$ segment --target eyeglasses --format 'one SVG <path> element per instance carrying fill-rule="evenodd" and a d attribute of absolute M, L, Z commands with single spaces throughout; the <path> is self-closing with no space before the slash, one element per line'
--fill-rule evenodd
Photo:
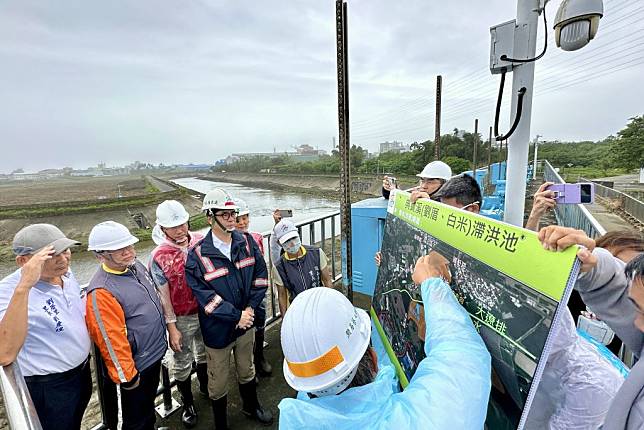
<path fill-rule="evenodd" d="M 436 178 L 420 178 L 419 183 L 424 184 L 429 184 L 439 182 L 441 182 L 441 180 Z"/>
<path fill-rule="evenodd" d="M 215 216 L 220 216 L 225 220 L 236 219 L 237 213 L 238 212 L 232 211 L 228 211 L 224 212 L 220 212 L 215 214 Z"/>
<path fill-rule="evenodd" d="M 104 253 L 110 255 L 114 256 L 121 257 L 125 256 L 127 254 L 134 253 L 135 250 L 133 245 L 130 245 L 123 248 L 117 250 L 111 251 L 104 251 Z"/>

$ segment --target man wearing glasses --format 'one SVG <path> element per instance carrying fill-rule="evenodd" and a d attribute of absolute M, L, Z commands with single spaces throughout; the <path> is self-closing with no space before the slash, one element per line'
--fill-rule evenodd
<path fill-rule="evenodd" d="M 123 429 L 138 429 L 153 430 L 155 422 L 155 399 L 160 376 L 161 361 L 167 349 L 166 330 L 161 304 L 151 277 L 143 264 L 137 260 L 133 245 L 138 241 L 124 225 L 111 221 L 107 221 L 94 226 L 90 233 L 88 250 L 93 251 L 101 264 L 88 285 L 86 321 L 90 336 L 98 347 L 105 362 L 110 379 L 120 386 Z"/>
<path fill-rule="evenodd" d="M 226 191 L 218 188 L 210 191 L 204 197 L 202 209 L 206 213 L 211 229 L 203 240 L 197 243 L 189 252 L 186 264 L 186 280 L 199 304 L 199 318 L 203 339 L 206 346 L 208 373 L 208 389 L 211 400 L 216 429 L 227 429 L 227 399 L 230 355 L 233 351 L 240 393 L 243 403 L 242 413 L 264 424 L 271 424 L 273 420 L 272 414 L 260 406 L 257 396 L 253 355 L 255 334 L 254 321 L 256 312 L 261 312 L 260 307 L 268 286 L 267 268 L 261 252 L 250 234 L 235 230 L 238 207 Z"/>

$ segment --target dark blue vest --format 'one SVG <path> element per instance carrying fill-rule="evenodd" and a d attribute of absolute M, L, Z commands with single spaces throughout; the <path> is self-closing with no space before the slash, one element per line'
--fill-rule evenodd
<path fill-rule="evenodd" d="M 293 260 L 287 260 L 285 252 L 275 266 L 279 274 L 285 287 L 289 292 L 292 300 L 300 293 L 307 289 L 322 286 L 320 271 L 320 255 L 319 248 L 303 245 L 307 251 L 304 256 Z"/>

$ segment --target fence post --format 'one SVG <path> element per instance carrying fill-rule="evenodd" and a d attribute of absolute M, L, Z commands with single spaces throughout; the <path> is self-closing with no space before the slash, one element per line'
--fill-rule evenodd
<path fill-rule="evenodd" d="M 167 417 L 182 407 L 177 401 L 172 398 L 171 391 L 171 384 L 168 370 L 165 364 L 162 364 L 161 369 L 162 385 L 161 390 L 163 398 L 163 403 L 155 407 L 156 411 L 162 419 Z"/>

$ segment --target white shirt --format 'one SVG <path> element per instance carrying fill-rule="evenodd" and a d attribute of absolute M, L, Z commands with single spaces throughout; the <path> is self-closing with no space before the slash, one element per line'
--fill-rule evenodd
<path fill-rule="evenodd" d="M 232 240 L 228 243 L 222 241 L 213 234 L 211 235 L 213 243 L 213 246 L 220 250 L 230 261 L 231 259 L 231 248 Z"/>
<path fill-rule="evenodd" d="M 26 338 L 16 360 L 24 376 L 42 375 L 63 372 L 77 367 L 88 357 L 91 344 L 85 321 L 85 298 L 81 297 L 80 286 L 70 270 L 63 278 L 63 288 L 39 280 L 30 290 L 28 300 L 28 330 Z M 21 275 L 21 268 L 0 281 L 0 319 L 3 319 Z"/>

